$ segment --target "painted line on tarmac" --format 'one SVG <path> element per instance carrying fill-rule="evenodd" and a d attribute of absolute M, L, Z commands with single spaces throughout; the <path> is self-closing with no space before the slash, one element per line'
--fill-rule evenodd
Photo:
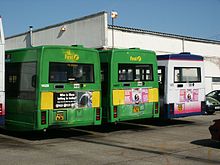
<path fill-rule="evenodd" d="M 124 122 L 118 122 L 121 124 L 129 125 L 133 126 L 137 126 L 151 129 L 160 129 L 169 128 L 182 127 L 194 125 L 195 124 L 190 124 L 188 123 L 184 124 L 180 124 L 172 125 L 174 124 L 168 125 L 163 125 L 165 126 L 161 125 L 162 126 L 158 125 L 153 126 L 155 125 L 148 125 L 147 123 L 145 124 L 136 123 L 128 122 L 122 121 Z"/>
<path fill-rule="evenodd" d="M 91 143 L 99 145 L 103 145 L 113 147 L 129 150 L 140 152 L 149 153 L 157 155 L 163 155 L 172 156 L 179 159 L 186 160 L 192 160 L 192 161 L 200 163 L 203 162 L 210 164 L 214 164 L 219 165 L 220 163 L 220 161 L 219 160 L 215 160 L 209 159 L 203 157 L 199 157 L 193 156 L 185 155 L 181 152 L 189 151 L 187 150 L 182 151 L 182 150 L 176 152 L 172 151 L 162 151 L 157 149 L 149 148 L 148 149 L 146 148 L 130 146 L 125 146 L 124 144 L 118 143 L 119 144 L 114 143 L 110 142 L 112 143 L 106 142 L 106 141 L 102 139 L 103 140 L 97 139 L 90 139 L 82 137 L 74 137 L 70 139 L 72 139 L 77 140 L 81 142 Z M 189 150 L 199 149 L 197 148 L 203 148 L 201 147 L 195 147 L 190 149 Z"/>
<path fill-rule="evenodd" d="M 127 122 L 122 121 L 124 122 L 119 122 L 120 124 L 124 124 L 133 126 L 146 127 L 144 128 L 155 129 L 159 127 L 160 126 L 154 126 L 150 125 L 140 124 Z"/>
<path fill-rule="evenodd" d="M 108 133 L 101 133 L 96 131 L 92 131 L 83 129 L 75 128 L 68 128 L 69 130 L 78 131 L 86 133 L 93 135 L 97 135 L 101 137 L 104 137 L 108 135 Z M 88 135 L 81 135 L 84 136 L 90 136 Z"/>

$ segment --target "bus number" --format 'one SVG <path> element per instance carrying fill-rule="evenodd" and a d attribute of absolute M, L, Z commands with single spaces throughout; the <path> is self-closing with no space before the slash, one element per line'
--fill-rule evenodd
<path fill-rule="evenodd" d="M 57 112 L 56 115 L 56 120 L 59 121 L 63 121 L 64 119 L 63 112 Z"/>
<path fill-rule="evenodd" d="M 183 109 L 182 104 L 178 104 L 178 111 L 182 111 Z"/>
<path fill-rule="evenodd" d="M 140 107 L 138 106 L 134 106 L 133 108 L 133 112 L 136 113 L 140 111 Z"/>

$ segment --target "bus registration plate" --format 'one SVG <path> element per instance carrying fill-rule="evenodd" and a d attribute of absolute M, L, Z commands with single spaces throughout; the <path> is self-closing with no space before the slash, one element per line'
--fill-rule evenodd
<path fill-rule="evenodd" d="M 59 121 L 63 121 L 64 119 L 64 115 L 62 111 L 58 111 L 56 114 L 56 120 Z"/>
<path fill-rule="evenodd" d="M 182 111 L 183 109 L 183 108 L 182 104 L 178 104 L 178 111 Z"/>
<path fill-rule="evenodd" d="M 136 113 L 140 111 L 140 107 L 138 106 L 134 106 L 133 108 L 133 112 Z"/>

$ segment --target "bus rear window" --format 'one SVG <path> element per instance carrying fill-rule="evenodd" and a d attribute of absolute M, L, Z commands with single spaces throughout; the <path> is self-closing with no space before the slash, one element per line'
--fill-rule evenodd
<path fill-rule="evenodd" d="M 118 80 L 119 82 L 136 81 L 153 81 L 153 69 L 152 64 L 119 64 L 118 67 Z"/>
<path fill-rule="evenodd" d="M 60 63 L 50 62 L 49 65 L 49 82 L 52 83 L 66 83 L 70 82 L 81 83 L 93 83 L 94 81 L 94 65 L 92 64 L 85 64 L 67 63 Z"/>
<path fill-rule="evenodd" d="M 177 83 L 195 82 L 201 82 L 201 68 L 197 67 L 175 67 L 174 70 L 174 82 Z"/>

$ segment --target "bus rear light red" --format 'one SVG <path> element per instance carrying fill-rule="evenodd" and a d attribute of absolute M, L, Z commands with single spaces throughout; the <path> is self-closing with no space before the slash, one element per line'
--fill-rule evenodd
<path fill-rule="evenodd" d="M 158 114 L 159 110 L 158 109 L 158 103 L 155 103 L 155 114 Z"/>
<path fill-rule="evenodd" d="M 100 108 L 97 108 L 96 111 L 96 120 L 100 120 Z"/>
<path fill-rule="evenodd" d="M 46 111 L 42 111 L 44 112 L 41 112 L 41 124 L 46 124 Z"/>
<path fill-rule="evenodd" d="M 117 106 L 114 106 L 113 110 L 114 114 L 114 118 L 117 118 Z"/>
<path fill-rule="evenodd" d="M 1 105 L 0 103 L 0 115 L 3 115 L 2 103 Z"/>

